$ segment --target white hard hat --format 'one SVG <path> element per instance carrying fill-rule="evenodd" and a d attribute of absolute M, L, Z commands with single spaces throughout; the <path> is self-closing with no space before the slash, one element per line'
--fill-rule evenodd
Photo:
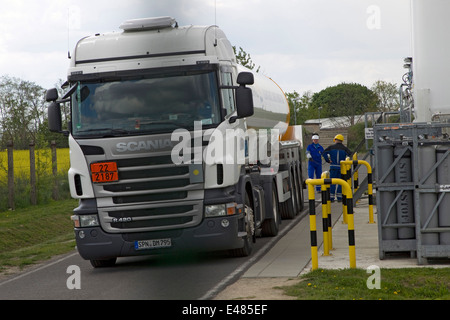
<path fill-rule="evenodd" d="M 319 137 L 318 135 L 313 135 L 312 138 L 313 140 L 317 139 L 318 141 Z"/>

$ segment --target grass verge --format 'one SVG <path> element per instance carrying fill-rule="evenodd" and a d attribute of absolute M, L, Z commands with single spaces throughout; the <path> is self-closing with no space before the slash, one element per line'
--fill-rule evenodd
<path fill-rule="evenodd" d="M 21 269 L 25 266 L 46 260 L 56 255 L 66 253 L 74 249 L 75 243 L 73 232 L 73 225 L 70 219 L 74 208 L 78 205 L 78 201 L 73 199 L 54 201 L 44 205 L 38 205 L 12 211 L 6 211 L 0 212 L 0 273 L 4 273 L 13 267 Z"/>
<path fill-rule="evenodd" d="M 369 281 L 369 287 L 373 287 L 376 283 L 373 277 L 371 279 L 372 274 L 362 269 L 343 269 L 339 270 L 321 269 L 315 270 L 302 276 L 300 282 L 294 285 L 285 287 L 281 287 L 286 295 L 293 296 L 300 300 L 450 300 L 450 268 L 432 268 L 425 267 L 419 268 L 380 269 L 379 288 L 369 289 L 367 284 Z"/>

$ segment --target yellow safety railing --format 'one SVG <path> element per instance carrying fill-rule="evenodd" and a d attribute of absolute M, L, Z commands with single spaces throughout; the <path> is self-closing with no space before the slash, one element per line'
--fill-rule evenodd
<path fill-rule="evenodd" d="M 369 223 L 375 223 L 374 221 L 373 208 L 373 185 L 372 170 L 370 165 L 367 161 L 361 160 L 346 160 L 340 162 L 341 166 L 341 174 L 344 174 L 348 179 L 349 175 L 351 179 L 351 174 L 348 174 L 348 171 L 344 171 L 349 167 L 354 166 L 355 168 L 358 164 L 362 164 L 367 167 L 368 181 L 368 191 L 369 213 Z M 351 182 L 348 183 L 351 185 Z M 343 198 L 344 200 L 344 196 L 343 194 Z M 344 221 L 345 223 L 345 218 Z"/>
<path fill-rule="evenodd" d="M 315 209 L 315 185 L 325 185 L 338 184 L 342 186 L 342 193 L 346 195 L 347 203 L 347 218 L 348 232 L 349 252 L 350 268 L 356 268 L 355 242 L 354 221 L 353 213 L 352 190 L 348 183 L 342 179 L 332 178 L 326 178 L 322 179 L 308 179 L 305 181 L 308 186 L 308 191 L 310 218 L 311 253 L 312 261 L 312 269 L 314 270 L 318 268 L 318 259 L 317 236 L 316 218 Z M 329 243 L 324 235 L 324 248 L 326 242 L 329 250 Z M 326 213 L 329 211 L 326 208 Z M 327 239 L 329 236 L 327 232 Z"/>
<path fill-rule="evenodd" d="M 358 189 L 359 185 L 359 174 L 357 169 L 357 165 L 354 164 L 353 167 L 354 171 L 353 178 L 354 183 L 353 184 L 353 188 L 354 192 Z M 353 155 L 353 160 L 358 160 L 356 151 Z"/>
<path fill-rule="evenodd" d="M 332 226 L 331 209 L 330 186 L 329 184 L 321 184 L 322 208 L 322 219 L 323 229 L 324 247 L 324 251 L 323 255 L 326 256 L 330 255 L 329 251 L 333 249 L 332 242 Z M 322 173 L 321 178 L 324 179 L 330 178 L 330 172 L 326 171 Z"/>
<path fill-rule="evenodd" d="M 341 178 L 348 183 L 349 186 L 351 186 L 351 177 L 349 181 L 348 175 L 349 176 L 349 170 L 350 168 L 345 164 L 344 166 L 343 162 L 345 161 L 341 161 L 340 165 L 341 171 Z M 349 223 L 347 221 L 347 197 L 346 193 L 342 190 L 342 194 L 343 214 L 343 223 L 345 224 Z M 352 195 L 352 190 L 350 192 Z M 349 159 L 348 156 L 347 159 Z"/>

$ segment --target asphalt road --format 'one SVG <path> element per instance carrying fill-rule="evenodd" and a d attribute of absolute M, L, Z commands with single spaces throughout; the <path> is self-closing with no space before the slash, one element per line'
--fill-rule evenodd
<path fill-rule="evenodd" d="M 93 268 L 88 261 L 83 260 L 76 251 L 53 260 L 18 275 L 13 276 L 0 282 L 0 300 L 176 300 L 209 300 L 234 281 L 265 253 L 290 229 L 299 222 L 305 211 L 292 220 L 283 220 L 278 236 L 272 237 L 257 238 L 252 255 L 244 258 L 236 258 L 220 253 L 213 253 L 192 255 L 162 256 L 148 256 L 121 258 L 117 260 L 116 266 L 109 268 Z"/>

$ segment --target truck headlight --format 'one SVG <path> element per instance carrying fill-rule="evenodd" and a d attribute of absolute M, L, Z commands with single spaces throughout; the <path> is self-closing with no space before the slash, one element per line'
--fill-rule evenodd
<path fill-rule="evenodd" d="M 71 217 L 71 219 L 74 223 L 74 226 L 78 228 L 81 227 L 90 227 L 99 226 L 98 215 L 94 214 L 92 215 L 75 215 Z"/>
<path fill-rule="evenodd" d="M 205 206 L 205 217 L 212 217 L 223 216 L 232 215 L 236 213 L 237 212 L 236 208 L 237 204 L 233 202 L 233 203 L 222 204 L 208 205 Z"/>
<path fill-rule="evenodd" d="M 209 217 L 224 216 L 226 215 L 226 209 L 225 204 L 218 204 L 216 205 L 209 205 L 205 206 L 205 217 Z"/>

